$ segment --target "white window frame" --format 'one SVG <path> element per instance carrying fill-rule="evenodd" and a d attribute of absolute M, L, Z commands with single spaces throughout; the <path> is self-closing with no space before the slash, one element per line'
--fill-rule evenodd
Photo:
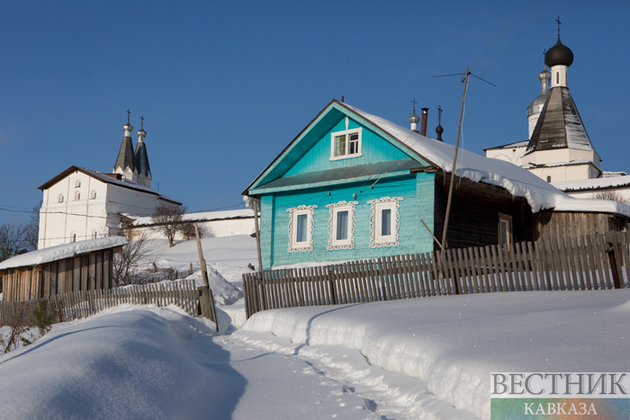
<path fill-rule="evenodd" d="M 303 205 L 296 207 L 287 209 L 290 215 L 288 230 L 289 237 L 288 252 L 307 252 L 313 250 L 314 216 L 314 209 L 318 207 L 314 205 L 309 206 Z M 307 222 L 306 241 L 297 242 L 297 226 L 298 216 L 307 214 Z"/>
<path fill-rule="evenodd" d="M 359 201 L 340 201 L 340 202 L 327 205 L 326 207 L 329 208 L 329 229 L 328 250 L 353 249 L 355 246 L 354 242 L 355 220 L 355 206 Z M 348 230 L 346 239 L 340 240 L 336 238 L 337 228 L 337 221 L 338 219 L 337 214 L 343 211 L 348 211 Z"/>
<path fill-rule="evenodd" d="M 498 232 L 498 243 L 500 246 L 507 245 L 508 252 L 511 249 L 511 244 L 513 241 L 513 231 L 512 218 L 510 215 L 499 213 Z M 503 230 L 502 228 L 503 224 L 507 225 L 507 230 L 506 235 L 507 243 L 502 243 L 502 234 Z"/>
<path fill-rule="evenodd" d="M 359 128 L 349 129 L 341 131 L 331 133 L 331 147 L 330 160 L 332 161 L 351 158 L 358 157 L 362 156 L 362 129 L 360 126 Z M 338 156 L 335 156 L 335 150 L 336 138 L 341 136 L 345 136 L 346 140 L 344 153 Z M 351 134 L 358 134 L 358 140 L 357 149 L 355 153 L 349 154 L 350 143 L 349 138 Z"/>
<path fill-rule="evenodd" d="M 399 238 L 400 217 L 399 208 L 399 203 L 404 197 L 381 197 L 383 198 L 367 201 L 372 207 L 370 225 L 371 231 L 370 248 L 391 247 L 396 247 L 400 245 Z M 391 209 L 390 230 L 391 234 L 385 236 L 381 234 L 382 230 L 382 209 Z"/>

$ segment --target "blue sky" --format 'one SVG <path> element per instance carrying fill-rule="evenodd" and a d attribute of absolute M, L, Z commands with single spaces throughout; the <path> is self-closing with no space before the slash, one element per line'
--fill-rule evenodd
<path fill-rule="evenodd" d="M 467 97 L 462 146 L 480 154 L 484 148 L 527 139 L 526 107 L 541 91 L 537 76 L 542 69 L 543 50 L 555 45 L 557 34 L 556 16 L 560 15 L 562 42 L 574 51 L 575 61 L 569 69 L 568 84 L 594 146 L 603 160 L 603 169 L 630 171 L 627 155 L 630 127 L 628 67 L 630 2 L 549 0 L 479 2 L 461 1 L 253 1 L 229 2 L 207 1 L 166 2 L 162 1 L 18 1 L 0 2 L 0 165 L 0 208 L 29 211 L 42 197 L 37 187 L 72 165 L 111 173 L 121 141 L 128 108 L 131 112 L 131 123 L 137 132 L 143 115 L 154 188 L 185 203 L 192 212 L 241 204 L 240 194 L 329 101 L 344 96 L 347 103 L 407 127 L 414 96 L 420 107 L 430 108 L 429 135 L 434 135 L 439 103 L 443 107 L 444 140 L 454 144 L 463 84 L 456 78 L 430 78 L 435 75 L 465 72 L 466 65 L 497 87 L 480 82 L 472 84 Z M 28 214 L 0 211 L 0 222 L 28 220 Z"/>

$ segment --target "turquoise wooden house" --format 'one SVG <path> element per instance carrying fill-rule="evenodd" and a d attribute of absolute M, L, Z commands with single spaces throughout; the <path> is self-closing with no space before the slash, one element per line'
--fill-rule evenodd
<path fill-rule="evenodd" d="M 451 170 L 455 148 L 333 99 L 254 181 L 243 194 L 260 200 L 261 229 L 260 236 L 263 269 L 296 264 L 342 261 L 434 251 L 438 246 L 431 233 L 441 239 Z M 450 247 L 475 246 L 535 239 L 541 235 L 540 223 L 548 223 L 549 217 L 538 217 L 556 206 L 568 196 L 526 171 L 509 163 L 465 152 L 457 168 L 457 180 L 448 227 L 447 242 Z M 572 211 L 576 209 L 565 203 L 561 205 Z"/>

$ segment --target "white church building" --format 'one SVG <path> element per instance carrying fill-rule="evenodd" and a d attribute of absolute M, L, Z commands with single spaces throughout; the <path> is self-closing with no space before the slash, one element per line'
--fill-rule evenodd
<path fill-rule="evenodd" d="M 630 177 L 623 172 L 608 172 L 602 170 L 600 157 L 596 151 L 585 127 L 568 87 L 567 75 L 574 58 L 573 51 L 561 43 L 559 34 L 557 43 L 546 52 L 544 70 L 538 75 L 541 85 L 541 93 L 527 106 L 527 113 L 529 133 L 528 140 L 485 149 L 487 157 L 504 160 L 524 168 L 570 195 L 582 198 L 601 198 L 602 193 L 615 192 L 612 197 L 623 201 L 630 200 Z"/>
<path fill-rule="evenodd" d="M 154 213 L 157 206 L 171 206 L 176 207 L 183 204 L 152 189 L 151 184 L 152 179 L 145 142 L 146 132 L 143 128 L 143 122 L 138 133 L 138 142 L 134 152 L 131 135 L 133 129 L 128 120 L 124 127 L 124 136 L 112 173 L 103 173 L 73 165 L 39 187 L 43 194 L 42 206 L 40 210 L 38 249 L 86 239 L 122 234 L 122 226 L 123 214 L 127 215 L 148 216 Z"/>

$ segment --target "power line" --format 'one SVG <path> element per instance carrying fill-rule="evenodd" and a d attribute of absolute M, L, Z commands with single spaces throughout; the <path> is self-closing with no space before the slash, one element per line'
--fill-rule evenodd
<path fill-rule="evenodd" d="M 554 0 L 550 0 L 525 27 L 496 58 L 481 74 L 478 78 L 481 78 L 498 60 L 530 26 L 551 3 Z M 531 4 L 533 0 L 530 1 L 510 24 L 506 28 L 488 48 L 475 62 L 471 68 L 477 65 L 480 61 L 505 34 L 508 30 Z M 438 104 L 441 104 L 453 91 L 459 84 L 459 81 L 450 90 Z M 459 102 L 460 98 L 458 97 L 442 114 L 446 114 L 455 104 Z M 471 84 L 470 88 L 475 85 L 478 80 L 476 80 Z M 435 120 L 433 126 L 435 126 Z"/>

